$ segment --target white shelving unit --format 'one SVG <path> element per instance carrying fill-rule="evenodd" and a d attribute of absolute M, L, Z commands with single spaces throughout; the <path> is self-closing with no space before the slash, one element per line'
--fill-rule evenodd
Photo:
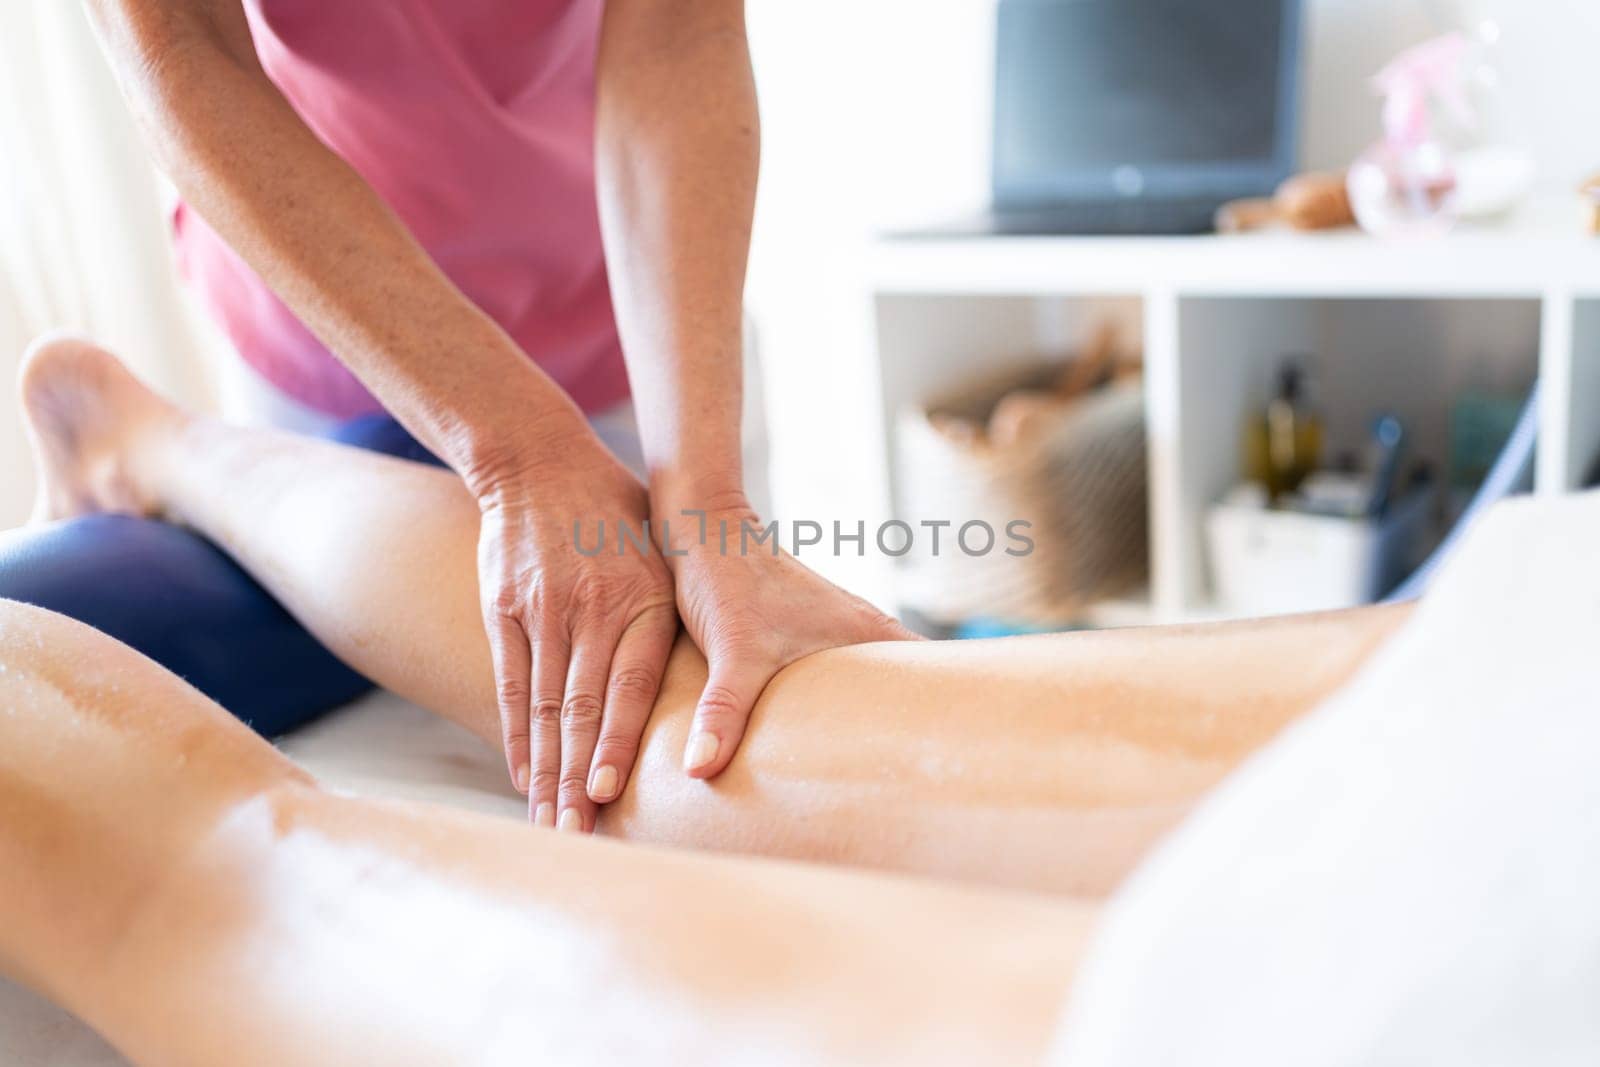
<path fill-rule="evenodd" d="M 1332 450 L 1358 446 L 1373 410 L 1395 410 L 1408 422 L 1417 453 L 1444 470 L 1450 403 L 1468 389 L 1514 392 L 1542 379 L 1537 490 L 1562 493 L 1580 485 L 1600 449 L 1600 242 L 1581 236 L 1567 204 L 1545 203 L 1497 226 L 1466 229 L 1435 241 L 1382 242 L 1354 232 L 1191 238 L 1000 238 L 965 240 L 886 239 L 870 247 L 863 261 L 882 391 L 882 424 L 872 429 L 890 469 L 888 512 L 895 509 L 895 415 L 972 374 L 1065 351 L 1108 316 L 1144 346 L 1151 522 L 1151 588 L 1147 604 L 1112 606 L 1116 621 L 1192 619 L 1212 612 L 1201 525 L 1205 509 L 1240 478 L 1240 434 L 1245 416 L 1267 400 L 1273 369 L 1285 354 L 1309 355 Z"/>

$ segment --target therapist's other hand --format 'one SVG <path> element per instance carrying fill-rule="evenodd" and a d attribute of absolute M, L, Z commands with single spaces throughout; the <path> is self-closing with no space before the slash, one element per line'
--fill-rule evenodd
<path fill-rule="evenodd" d="M 768 683 L 783 668 L 809 654 L 836 647 L 880 641 L 921 640 L 919 636 L 863 600 L 835 586 L 770 541 L 760 545 L 741 542 L 741 525 L 748 522 L 753 535 L 763 531 L 753 510 L 742 504 L 706 512 L 704 545 L 699 543 L 700 522 L 677 511 L 656 513 L 670 524 L 672 546 L 687 555 L 668 557 L 675 576 L 678 609 L 684 625 L 708 661 L 708 681 L 697 704 L 683 758 L 684 768 L 692 777 L 709 778 L 723 771 L 737 750 L 753 708 Z"/>
<path fill-rule="evenodd" d="M 619 525 L 641 532 L 649 509 L 643 485 L 596 442 L 564 448 L 562 462 L 545 461 L 511 476 L 496 477 L 478 498 L 482 514 L 478 558 L 482 612 L 491 648 L 504 745 L 513 782 L 529 796 L 529 816 L 536 825 L 592 831 L 598 806 L 620 795 L 631 771 L 678 628 L 671 576 L 656 549 L 616 551 Z M 594 552 L 600 522 L 604 522 L 605 546 Z"/>

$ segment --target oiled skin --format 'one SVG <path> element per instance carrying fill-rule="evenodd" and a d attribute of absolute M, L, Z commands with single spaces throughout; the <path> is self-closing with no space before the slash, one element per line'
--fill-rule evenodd
<path fill-rule="evenodd" d="M 819 653 L 783 670 L 764 692 L 737 760 L 710 784 L 689 779 L 678 764 L 706 666 L 692 643 L 680 638 L 626 792 L 600 812 L 596 830 L 637 840 L 870 866 L 1024 888 L 1098 895 L 1111 889 L 1149 844 L 1244 757 L 1342 683 L 1409 612 L 1400 606 L 1251 623 L 960 643 L 868 645 Z M 185 417 L 174 429 L 153 436 L 128 463 L 129 475 L 161 514 L 196 527 L 224 547 L 341 658 L 382 685 L 500 744 L 488 646 L 478 616 L 475 564 L 478 512 L 456 479 L 440 471 L 319 441 Z"/>
<path fill-rule="evenodd" d="M 587 829 L 648 841 L 880 867 L 1022 888 L 1096 894 L 1110 890 L 1149 844 L 1237 762 L 1343 682 L 1408 613 L 1404 607 L 1255 623 L 964 643 L 889 643 L 832 650 L 799 659 L 767 685 L 738 759 L 710 783 L 690 778 L 677 763 L 707 667 L 692 643 L 679 639 L 626 789 Z M 190 525 L 224 547 L 342 659 L 383 685 L 464 725 L 497 747 L 501 734 L 490 660 L 479 608 L 476 550 L 480 512 L 458 478 L 445 471 L 284 433 L 236 428 L 186 413 L 155 396 L 109 354 L 86 342 L 50 338 L 29 352 L 20 390 L 41 476 L 40 515 L 112 509 L 151 514 Z"/>
<path fill-rule="evenodd" d="M 34 608 L 0 602 L 0 970 L 28 982 L 89 1022 L 135 1062 L 160 1065 L 443 1064 L 654 1062 L 970 1062 L 989 1056 L 1022 1063 L 1042 1053 L 1091 915 L 1085 905 L 990 891 L 962 890 L 757 860 L 695 856 L 539 831 L 510 821 L 332 796 L 178 678 L 91 629 Z"/>

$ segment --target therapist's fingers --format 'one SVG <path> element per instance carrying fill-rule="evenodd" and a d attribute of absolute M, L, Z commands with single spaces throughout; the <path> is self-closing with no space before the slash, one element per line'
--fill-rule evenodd
<path fill-rule="evenodd" d="M 566 831 L 582 832 L 593 828 L 596 806 L 588 795 L 586 787 L 588 772 L 600 732 L 607 675 L 620 634 L 620 627 L 613 619 L 591 614 L 575 633 L 561 716 L 561 755 L 557 805 L 557 828 Z"/>
<path fill-rule="evenodd" d="M 532 623 L 532 691 L 528 707 L 531 766 L 528 813 L 536 826 L 555 827 L 557 818 L 557 802 L 561 765 L 561 717 L 570 653 L 570 637 L 564 619 L 547 611 Z"/>
<path fill-rule="evenodd" d="M 512 782 L 520 793 L 528 793 L 530 776 L 529 735 L 529 703 L 531 668 L 528 640 L 520 623 L 516 619 L 491 610 L 486 615 L 485 624 L 490 643 L 503 745 Z"/>
<path fill-rule="evenodd" d="M 633 769 L 644 728 L 652 711 L 678 631 L 678 614 L 672 605 L 661 605 L 647 609 L 634 618 L 624 633 L 610 665 L 602 727 L 588 779 L 588 794 L 595 802 L 607 803 L 621 794 Z"/>
<path fill-rule="evenodd" d="M 711 778 L 725 768 L 740 744 L 750 715 L 764 688 L 781 666 L 756 652 L 722 651 L 708 657 L 708 680 L 696 707 L 691 730 L 684 752 L 684 768 L 694 778 Z"/>

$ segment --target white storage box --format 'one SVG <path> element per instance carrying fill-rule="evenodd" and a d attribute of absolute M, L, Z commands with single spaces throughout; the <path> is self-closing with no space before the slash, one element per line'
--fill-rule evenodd
<path fill-rule="evenodd" d="M 1418 562 L 1430 512 L 1431 492 L 1414 491 L 1394 505 L 1382 522 L 1221 503 L 1210 510 L 1207 521 L 1207 537 L 1213 580 L 1220 607 L 1234 615 L 1267 615 L 1343 608 L 1376 601 L 1405 578 Z"/>

